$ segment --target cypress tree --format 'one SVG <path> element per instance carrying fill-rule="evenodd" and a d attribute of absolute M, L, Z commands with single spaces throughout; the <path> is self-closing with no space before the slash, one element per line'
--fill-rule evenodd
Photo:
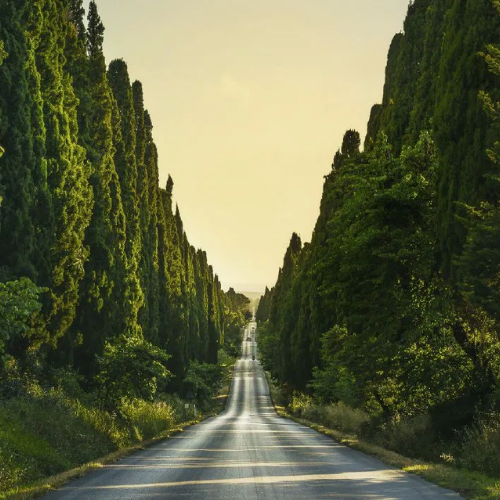
<path fill-rule="evenodd" d="M 121 199 L 121 191 L 113 157 L 114 152 L 112 123 L 113 105 L 113 96 L 107 80 L 105 62 L 102 48 L 104 28 L 100 19 L 95 2 L 90 2 L 86 38 L 86 44 L 88 56 L 88 73 L 90 105 L 86 111 L 88 115 L 87 157 L 91 165 L 90 181 L 94 194 L 95 202 L 91 220 L 85 236 L 85 244 L 90 250 L 89 258 L 85 266 L 85 276 L 80 289 L 80 299 L 75 330 L 83 335 L 82 343 L 77 361 L 77 365 L 83 373 L 92 373 L 97 368 L 95 355 L 101 355 L 106 340 L 124 331 L 124 272 L 126 267 L 125 244 L 126 232 L 125 219 Z"/>
<path fill-rule="evenodd" d="M 75 31 L 76 35 L 83 43 L 85 46 L 86 30 L 84 21 L 85 11 L 83 4 L 83 0 L 66 0 L 67 8 L 67 20 L 72 26 Z M 93 7 L 88 8 L 95 8 L 95 4 Z"/>
<path fill-rule="evenodd" d="M 31 96 L 26 65 L 28 57 L 28 49 L 23 20 L 27 6 L 24 2 L 10 3 L 0 6 L 0 78 L 2 84 L 0 90 L 0 143 L 5 151 L 0 168 L 0 194 L 3 198 L 3 208 L 0 214 L 0 280 L 26 276 L 34 279 L 37 275 L 32 261 L 34 246 L 35 231 L 32 216 L 35 194 L 33 175 L 37 167 L 37 160 L 33 150 L 33 131 L 31 121 L 32 95 Z"/>
<path fill-rule="evenodd" d="M 198 359 L 203 362 L 207 361 L 209 339 L 208 336 L 209 309 L 208 286 L 207 278 L 208 274 L 208 270 L 207 257 L 206 253 L 201 250 L 197 250 L 194 260 L 194 268 L 196 288 L 196 293 L 198 314 L 199 336 L 199 346 Z"/>
<path fill-rule="evenodd" d="M 500 23 L 490 0 L 468 0 L 455 3 L 445 16 L 442 56 L 440 62 L 434 123 L 436 143 L 440 151 L 440 162 L 442 167 L 439 173 L 439 204 L 442 265 L 444 273 L 454 279 L 453 257 L 460 254 L 466 231 L 457 217 L 457 202 L 473 204 L 482 199 L 493 200 L 497 195 L 490 191 L 491 184 L 485 181 L 485 175 L 494 169 L 485 152 L 488 144 L 487 132 L 489 128 L 488 119 L 484 113 L 478 95 L 479 90 L 494 89 L 496 85 L 492 76 L 487 70 L 478 54 L 486 43 L 500 43 Z"/>
<path fill-rule="evenodd" d="M 86 149 L 90 148 L 92 143 L 90 127 L 92 126 L 90 119 L 92 103 L 87 52 L 87 40 L 84 22 L 85 11 L 82 4 L 82 0 L 66 0 L 66 5 L 67 33 L 64 53 L 66 58 L 65 70 L 71 76 L 73 88 L 78 101 L 77 111 L 78 121 L 78 136 L 80 144 Z M 88 7 L 96 12 L 95 4 Z"/>
<path fill-rule="evenodd" d="M 159 237 L 159 278 L 160 312 L 161 310 L 159 336 L 161 340 L 161 344 L 172 357 L 168 360 L 168 368 L 176 377 L 172 382 L 172 389 L 179 388 L 186 369 L 186 361 L 183 355 L 183 306 L 181 293 L 182 287 L 182 259 L 177 224 L 172 208 L 172 192 L 173 182 L 169 176 L 170 181 L 167 185 L 168 190 L 160 190 L 159 207 L 158 213 L 159 217 L 158 231 Z"/>
<path fill-rule="evenodd" d="M 207 289 L 208 295 L 208 339 L 207 362 L 215 364 L 217 361 L 217 355 L 220 341 L 218 325 L 219 321 L 219 311 L 218 294 L 216 278 L 214 275 L 212 266 L 208 265 L 208 285 Z"/>
<path fill-rule="evenodd" d="M 460 203 L 473 204 L 484 198 L 491 200 L 497 196 L 496 187 L 485 181 L 485 174 L 492 171 L 493 167 L 485 152 L 489 140 L 488 124 L 477 95 L 480 90 L 493 90 L 496 84 L 482 63 L 478 54 L 486 44 L 500 42 L 499 29 L 500 23 L 490 0 L 416 0 L 409 7 L 403 33 L 396 35 L 389 51 L 382 104 L 372 109 L 365 146 L 369 149 L 380 131 L 384 131 L 397 154 L 405 144 L 411 144 L 418 140 L 421 130 L 432 127 L 439 154 L 441 167 L 438 173 L 439 196 L 440 254 L 442 269 L 448 278 L 455 280 L 453 259 L 460 254 L 466 231 L 458 216 L 457 207 Z"/>
<path fill-rule="evenodd" d="M 141 286 L 144 296 L 143 306 L 139 312 L 139 322 L 145 335 L 148 339 L 153 340 L 157 337 L 158 326 L 155 322 L 155 304 L 151 302 L 155 298 L 154 280 L 156 253 L 154 236 L 151 232 L 153 222 L 151 221 L 152 213 L 156 208 L 155 200 L 150 198 L 151 192 L 149 178 L 149 171 L 146 165 L 146 150 L 149 154 L 148 160 L 156 161 L 151 156 L 149 143 L 152 139 L 145 125 L 145 114 L 142 83 L 135 81 L 132 85 L 132 93 L 134 109 L 135 123 L 136 150 L 135 154 L 137 170 L 137 193 L 139 220 L 139 225 L 141 233 L 141 247 L 139 267 L 139 274 Z"/>
<path fill-rule="evenodd" d="M 146 140 L 145 161 L 148 183 L 149 217 L 148 234 L 147 243 L 148 241 L 147 253 L 148 257 L 149 293 L 148 299 L 149 307 L 149 322 L 150 328 L 149 335 L 151 339 L 157 339 L 159 334 L 160 313 L 159 304 L 159 238 L 158 229 L 159 207 L 159 176 L 158 155 L 157 148 L 154 142 L 152 133 L 153 129 L 153 125 L 149 114 L 146 109 L 144 116 L 144 121 L 146 132 Z"/>
<path fill-rule="evenodd" d="M 70 77 L 64 70 L 66 60 L 64 53 L 67 29 L 66 12 L 63 4 L 58 0 L 47 0 L 41 4 L 42 24 L 40 35 L 40 44 L 36 53 L 36 65 L 41 77 L 40 84 L 43 106 L 44 123 L 46 128 L 45 155 L 47 162 L 47 183 L 52 202 L 53 216 L 51 231 L 51 264 L 49 280 L 50 294 L 50 303 L 47 315 L 49 329 L 54 340 L 62 336 L 73 323 L 79 295 L 78 290 L 80 282 L 84 274 L 84 265 L 88 255 L 88 251 L 83 244 L 84 235 L 90 219 L 92 204 L 92 194 L 88 180 L 89 174 L 85 159 L 85 151 L 78 143 L 77 104 Z"/>
<path fill-rule="evenodd" d="M 47 133 L 44 116 L 44 105 L 42 93 L 42 80 L 37 63 L 37 53 L 42 40 L 43 23 L 42 10 L 43 0 L 35 0 L 25 4 L 27 55 L 26 66 L 27 78 L 31 100 L 30 105 L 30 117 L 32 129 L 32 144 L 34 159 L 32 174 L 35 189 L 31 217 L 35 230 L 35 242 L 32 254 L 32 260 L 37 273 L 36 283 L 43 286 L 49 286 L 53 259 L 51 243 L 53 238 L 54 216 L 53 197 L 49 187 L 46 148 Z M 38 328 L 36 344 L 46 342 L 50 337 L 46 329 Z M 44 301 L 45 310 L 48 309 L 49 302 L 46 297 Z"/>
<path fill-rule="evenodd" d="M 114 109 L 113 126 L 113 131 L 115 151 L 114 160 L 119 179 L 126 224 L 126 250 L 127 264 L 126 273 L 124 280 L 126 284 L 125 299 L 125 331 L 132 336 L 138 334 L 141 330 L 138 320 L 138 315 L 144 300 L 144 295 L 140 285 L 139 270 L 139 265 L 141 254 L 141 238 L 139 204 L 137 193 L 137 176 L 135 122 L 135 115 L 130 81 L 126 64 L 123 60 L 115 60 L 110 63 L 108 71 L 108 80 L 116 102 Z"/>

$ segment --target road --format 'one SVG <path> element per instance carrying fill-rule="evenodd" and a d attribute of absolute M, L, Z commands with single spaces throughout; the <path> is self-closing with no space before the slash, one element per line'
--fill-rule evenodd
<path fill-rule="evenodd" d="M 251 360 L 256 350 L 254 322 L 250 322 L 245 332 L 241 359 L 236 363 L 230 395 L 224 412 L 156 445 L 89 474 L 44 497 L 47 500 L 64 499 L 69 500 L 117 500 L 154 498 L 159 499 L 214 500 L 258 500 L 333 499 L 418 500 L 427 499 L 440 500 L 461 498 L 457 494 L 428 483 L 417 477 L 386 466 L 376 459 L 339 444 L 313 430 L 276 415 L 271 402 L 265 376 L 258 360 Z"/>

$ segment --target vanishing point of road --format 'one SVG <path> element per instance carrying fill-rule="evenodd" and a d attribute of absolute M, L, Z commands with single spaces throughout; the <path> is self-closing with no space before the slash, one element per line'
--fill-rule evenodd
<path fill-rule="evenodd" d="M 387 466 L 376 459 L 344 446 L 308 428 L 278 416 L 274 411 L 264 373 L 258 361 L 251 358 L 256 353 L 255 322 L 250 322 L 245 331 L 241 359 L 236 363 L 230 394 L 225 411 L 217 417 L 211 418 L 143 451 L 135 453 L 124 459 L 95 471 L 45 496 L 45 500 L 116 500 L 139 499 L 227 500 L 363 499 L 382 500 L 448 500 L 462 498 L 457 494 L 431 484 L 418 477 Z"/>

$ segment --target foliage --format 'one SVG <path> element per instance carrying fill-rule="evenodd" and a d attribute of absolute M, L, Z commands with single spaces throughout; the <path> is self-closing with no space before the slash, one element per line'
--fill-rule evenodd
<path fill-rule="evenodd" d="M 331 206 L 323 226 L 317 226 L 311 246 L 302 246 L 293 236 L 273 294 L 268 323 L 261 331 L 263 361 L 274 375 L 295 387 L 304 387 L 312 377 L 310 386 L 318 397 L 327 402 L 341 401 L 354 406 L 364 406 L 390 415 L 422 412 L 450 398 L 457 397 L 467 388 L 470 366 L 452 333 L 453 311 L 450 298 L 433 263 L 437 246 L 435 188 L 436 156 L 429 133 L 423 133 L 417 145 L 404 149 L 399 157 L 394 156 L 384 135 L 369 153 L 341 154 L 326 182 L 322 206 Z M 313 309 L 318 288 L 321 298 L 328 306 L 329 317 L 322 321 L 323 332 L 318 341 L 313 336 L 315 319 Z M 319 349 L 319 364 L 309 370 L 303 359 L 314 357 L 312 349 Z"/>
<path fill-rule="evenodd" d="M 115 411 L 107 411 L 99 407 L 98 396 L 79 391 L 79 397 L 69 396 L 57 384 L 53 389 L 43 388 L 38 384 L 31 382 L 25 386 L 24 395 L 0 401 L 0 491 L 4 492 L 12 488 L 29 484 L 41 478 L 75 467 L 142 440 L 158 436 L 178 423 L 192 419 L 192 414 L 187 416 L 183 401 L 175 397 L 162 398 L 154 403 L 137 399 L 123 401 Z M 75 377 L 74 372 L 59 372 L 61 380 Z"/>
<path fill-rule="evenodd" d="M 8 54 L 5 50 L 4 45 L 4 43 L 1 39 L 0 41 L 0 65 L 2 64 L 4 60 L 8 57 Z"/>
<path fill-rule="evenodd" d="M 96 377 L 97 381 L 102 385 L 104 394 L 107 401 L 116 403 L 124 398 L 152 400 L 156 394 L 159 387 L 163 387 L 171 374 L 166 367 L 166 363 L 169 358 L 166 352 L 140 337 L 130 337 L 120 336 L 115 341 L 106 343 L 100 363 L 100 370 Z"/>
<path fill-rule="evenodd" d="M 36 286 L 32 281 L 27 278 L 22 279 L 5 283 L 0 283 L 0 369 L 3 366 L 6 349 L 8 352 L 8 346 L 14 342 L 17 338 L 26 337 L 30 335 L 34 315 L 40 312 L 41 308 L 41 304 L 38 296 L 46 290 Z"/>
<path fill-rule="evenodd" d="M 500 459 L 498 454 L 498 450 L 500 445 L 500 422 L 498 414 L 490 414 L 482 417 L 464 431 L 461 437 L 462 441 L 460 450 L 456 459 L 459 465 L 472 470 L 476 470 L 495 477 L 500 477 Z"/>
<path fill-rule="evenodd" d="M 247 299 L 231 290 L 226 296 L 205 252 L 190 245 L 178 207 L 172 207 L 173 181 L 169 175 L 165 189 L 159 186 L 159 158 L 153 135 L 153 121 L 145 107 L 142 83 L 131 81 L 124 60 L 112 61 L 107 68 L 103 51 L 104 29 L 95 0 L 88 2 L 87 18 L 83 0 L 22 0 L 2 3 L 0 21 L 0 389 L 1 450 L 0 455 L 0 490 L 6 490 L 17 479 L 22 483 L 81 463 L 106 452 L 167 429 L 179 418 L 191 418 L 194 410 L 172 394 L 191 388 L 204 401 L 208 400 L 228 368 L 217 364 L 219 356 L 227 364 L 226 354 L 219 354 L 228 327 L 227 346 L 233 352 Z"/>
<path fill-rule="evenodd" d="M 217 276 L 207 260 L 206 253 L 190 245 L 178 208 L 172 209 L 173 181 L 169 175 L 165 190 L 158 185 L 159 159 L 154 139 L 152 117 L 145 108 L 142 83 L 130 81 L 126 63 L 118 59 L 106 67 L 103 48 L 105 30 L 95 1 L 89 2 L 87 19 L 83 0 L 24 0 L 3 5 L 0 26 L 0 140 L 2 157 L 0 184 L 0 283 L 28 278 L 38 287 L 46 289 L 36 321 L 29 336 L 2 330 L 2 352 L 19 360 L 19 370 L 29 369 L 28 357 L 36 357 L 39 377 L 61 367 L 78 370 L 87 389 L 109 388 L 118 369 L 128 356 L 144 357 L 141 377 L 132 389 L 148 398 L 155 392 L 153 380 L 140 388 L 149 369 L 158 382 L 166 378 L 156 361 L 174 375 L 160 388 L 180 392 L 190 360 L 216 364 L 226 325 L 234 336 L 240 323 L 243 298 L 231 291 L 227 300 Z M 120 379 L 121 393 L 125 394 L 127 383 Z M 26 301 L 26 311 L 32 311 L 32 302 Z M 229 335 L 228 345 L 236 346 Z"/>
<path fill-rule="evenodd" d="M 471 429 L 469 441 L 485 442 L 480 429 L 495 443 L 493 420 L 472 426 L 478 415 L 499 410 L 500 360 L 498 289 L 500 270 L 498 201 L 500 196 L 498 182 L 500 97 L 497 79 L 500 69 L 498 0 L 418 0 L 410 3 L 403 31 L 394 37 L 389 50 L 382 103 L 372 107 L 364 151 L 359 152 L 359 133 L 347 130 L 325 181 L 319 214 L 310 245 L 293 235 L 275 286 L 264 295 L 257 314 L 263 363 L 287 390 L 313 391 L 311 398 L 301 397 L 293 400 L 298 412 L 307 412 L 322 420 L 327 404 L 352 406 L 371 415 L 362 431 L 389 448 L 413 455 L 438 457 L 443 446 L 457 459 L 467 454 L 456 450 L 461 428 Z"/>
<path fill-rule="evenodd" d="M 125 420 L 132 428 L 134 433 L 138 440 L 150 439 L 173 427 L 176 417 L 172 407 L 165 401 L 157 401 L 153 403 L 138 399 L 130 401 L 123 401 L 120 407 L 120 413 Z"/>
<path fill-rule="evenodd" d="M 242 294 L 236 292 L 231 287 L 225 295 L 224 314 L 224 331 L 225 331 L 223 348 L 234 357 L 238 356 L 240 350 L 241 338 L 241 332 L 247 320 L 247 316 L 249 312 L 250 299 Z"/>
<path fill-rule="evenodd" d="M 342 403 L 323 404 L 304 394 L 296 392 L 293 395 L 290 402 L 289 408 L 293 415 L 319 423 L 331 429 L 336 429 L 348 433 L 360 434 L 369 421 L 369 415 L 365 412 L 361 410 L 353 408 Z"/>
<path fill-rule="evenodd" d="M 190 396 L 188 399 L 195 399 L 206 404 L 218 390 L 221 386 L 223 370 L 222 366 L 205 363 L 201 363 L 194 361 L 190 365 L 184 380 L 184 386 L 185 394 Z"/>

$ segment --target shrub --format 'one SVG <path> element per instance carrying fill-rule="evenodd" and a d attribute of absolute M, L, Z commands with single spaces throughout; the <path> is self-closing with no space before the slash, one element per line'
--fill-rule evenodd
<path fill-rule="evenodd" d="M 496 414 L 492 414 L 485 418 L 478 420 L 476 424 L 466 429 L 463 434 L 463 440 L 457 461 L 459 465 L 493 476 L 500 477 L 500 415 Z"/>
<path fill-rule="evenodd" d="M 222 385 L 222 377 L 224 369 L 221 365 L 202 363 L 192 361 L 187 372 L 184 382 L 185 393 L 190 395 L 191 399 L 195 399 L 202 405 L 206 405 L 216 393 Z"/>
<path fill-rule="evenodd" d="M 169 429 L 174 425 L 175 421 L 174 413 L 172 408 L 166 401 L 161 401 L 152 403 L 142 400 L 136 400 L 132 401 L 122 401 L 120 411 L 122 415 L 132 428 L 139 440 L 152 438 Z"/>
<path fill-rule="evenodd" d="M 359 409 L 352 408 L 340 402 L 338 403 L 333 403 L 326 406 L 324 418 L 325 422 L 324 425 L 328 427 L 340 430 L 347 433 L 360 433 L 362 428 L 369 421 L 369 417 L 367 413 Z"/>
<path fill-rule="evenodd" d="M 421 414 L 411 417 L 403 417 L 395 416 L 389 421 L 382 424 L 374 435 L 374 441 L 378 444 L 391 450 L 410 457 L 429 459 L 435 459 L 439 454 L 436 450 L 436 445 L 437 441 L 430 416 L 426 414 Z"/>
<path fill-rule="evenodd" d="M 96 378 L 103 388 L 103 396 L 110 408 L 116 407 L 123 398 L 135 398 L 147 400 L 153 400 L 159 386 L 165 383 L 172 374 L 166 369 L 166 363 L 170 356 L 163 350 L 147 341 L 141 335 L 128 337 L 123 335 L 110 342 L 106 342 L 103 354 L 99 360 L 100 370 Z"/>
<path fill-rule="evenodd" d="M 341 402 L 328 404 L 324 404 L 317 402 L 310 396 L 295 392 L 292 397 L 289 406 L 290 411 L 295 415 L 321 424 L 328 428 L 335 429 L 348 433 L 359 433 L 363 427 L 369 420 L 368 414 L 361 410 L 352 408 L 346 405 Z"/>

